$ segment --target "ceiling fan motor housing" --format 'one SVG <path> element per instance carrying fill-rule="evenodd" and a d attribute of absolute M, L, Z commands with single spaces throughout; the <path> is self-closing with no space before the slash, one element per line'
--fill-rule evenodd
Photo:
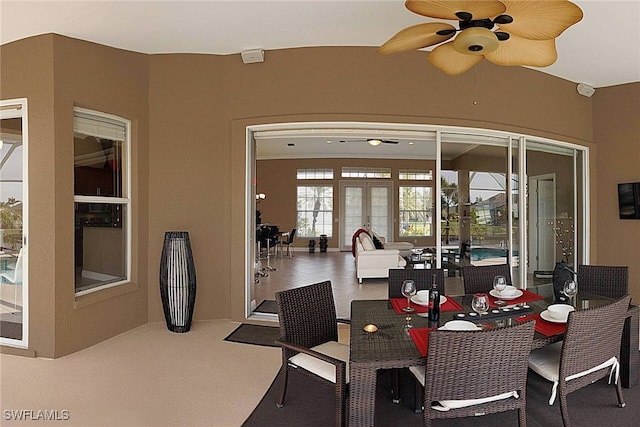
<path fill-rule="evenodd" d="M 498 38 L 492 31 L 484 27 L 471 27 L 462 31 L 453 41 L 453 48 L 460 53 L 464 54 L 479 55 L 483 55 L 495 51 L 498 47 Z"/>

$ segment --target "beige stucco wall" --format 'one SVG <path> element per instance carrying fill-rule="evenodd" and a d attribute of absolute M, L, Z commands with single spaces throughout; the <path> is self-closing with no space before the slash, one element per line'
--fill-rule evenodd
<path fill-rule="evenodd" d="M 37 356 L 56 357 L 84 348 L 147 322 L 147 221 L 140 218 L 147 218 L 148 134 L 148 56 L 54 35 L 44 35 L 1 46 L 1 99 L 24 97 L 28 98 L 29 126 L 29 254 L 30 258 L 29 273 L 29 351 Z M 132 183 L 133 215 L 132 256 L 135 261 L 132 266 L 132 283 L 81 297 L 74 296 L 74 236 L 73 169 L 73 106 L 83 107 L 118 115 L 132 121 Z"/>
<path fill-rule="evenodd" d="M 594 263 L 605 265 L 629 265 L 630 290 L 633 300 L 636 304 L 640 301 L 640 220 L 620 220 L 618 213 L 617 183 L 640 182 L 640 83 L 635 83 L 598 89 L 594 95 L 594 137 L 597 143 L 598 161 L 593 176 L 598 177 L 592 184 L 597 190 L 597 200 L 593 200 L 591 212 L 597 222 L 597 233 L 593 237 L 592 241 L 597 252 Z"/>
<path fill-rule="evenodd" d="M 55 274 L 56 231 L 52 226 L 57 219 L 54 207 L 56 194 L 55 187 L 54 136 L 54 110 L 53 37 L 30 38 L 17 43 L 5 45 L 0 48 L 0 95 L 1 99 L 28 98 L 29 122 L 35 124 L 28 129 L 30 141 L 28 162 L 30 167 L 29 186 L 30 201 L 29 234 L 29 280 L 31 284 L 29 295 L 29 306 L 31 313 L 30 341 L 29 352 L 17 352 L 21 354 L 35 354 L 47 357 L 54 357 L 56 325 L 55 320 Z M 3 351 L 11 350 L 4 347 Z"/>
<path fill-rule="evenodd" d="M 30 139 L 30 258 L 31 350 L 40 356 L 55 357 L 83 348 L 147 321 L 163 321 L 157 281 L 162 240 L 165 230 L 189 230 L 199 279 L 194 319 L 225 318 L 243 320 L 245 271 L 246 157 L 245 129 L 247 125 L 296 121 L 371 121 L 468 126 L 519 132 L 587 145 L 592 148 L 591 177 L 614 166 L 631 179 L 636 166 L 607 155 L 600 164 L 594 149 L 594 123 L 600 136 L 614 131 L 611 120 L 622 121 L 614 127 L 628 127 L 638 117 L 621 112 L 636 100 L 624 86 L 609 97 L 623 100 L 622 107 L 610 102 L 599 105 L 595 98 L 584 98 L 575 91 L 575 84 L 532 70 L 481 63 L 475 72 L 449 78 L 428 64 L 424 51 L 381 57 L 371 48 L 344 47 L 289 49 L 267 52 L 265 63 L 244 65 L 238 55 L 144 55 L 54 35 L 44 35 L 1 46 L 1 98 L 27 97 L 29 101 Z M 93 297 L 76 300 L 73 294 L 73 246 L 72 109 L 75 105 L 119 115 L 133 121 L 134 209 L 134 282 L 126 287 L 97 293 Z M 592 190 L 593 214 L 613 216 L 618 207 L 598 203 L 601 181 Z M 603 243 L 592 220 L 593 253 L 597 252 L 596 243 Z M 615 152 L 622 154 L 622 142 L 604 142 L 618 147 Z M 638 241 L 629 243 L 627 249 L 638 249 Z M 631 255 L 620 259 L 631 265 Z M 639 285 L 636 272 L 634 285 L 636 294 Z M 594 121 L 594 112 L 605 118 Z"/>
<path fill-rule="evenodd" d="M 228 247 L 233 234 L 229 226 L 230 142 L 224 116 L 226 105 L 223 75 L 224 58 L 211 55 L 158 55 L 150 57 L 150 89 L 149 108 L 150 126 L 149 177 L 151 184 L 148 190 L 150 214 L 149 221 L 149 316 L 151 321 L 164 321 L 158 284 L 158 275 L 164 232 L 173 230 L 189 232 L 196 270 L 197 294 L 194 319 L 230 318 L 230 260 L 233 254 Z"/>

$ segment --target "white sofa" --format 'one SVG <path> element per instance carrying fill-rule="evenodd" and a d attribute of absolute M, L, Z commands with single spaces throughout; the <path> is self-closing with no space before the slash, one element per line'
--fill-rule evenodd
<path fill-rule="evenodd" d="M 383 245 L 384 249 L 399 249 L 401 257 L 407 257 L 410 255 L 411 251 L 414 247 L 413 243 L 405 242 L 386 242 L 384 237 L 378 236 L 374 233 L 373 233 L 380 241 Z"/>
<path fill-rule="evenodd" d="M 388 272 L 390 268 L 404 268 L 406 261 L 401 255 L 399 249 L 388 249 L 385 244 L 385 249 L 376 249 L 374 242 L 370 235 L 365 232 L 360 232 L 354 239 L 354 251 L 356 266 L 356 271 L 358 282 L 361 283 L 364 278 L 387 278 L 389 274 Z"/>

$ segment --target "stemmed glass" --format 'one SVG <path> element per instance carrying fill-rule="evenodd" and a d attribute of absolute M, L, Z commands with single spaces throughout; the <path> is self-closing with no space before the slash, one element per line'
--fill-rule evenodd
<path fill-rule="evenodd" d="M 576 282 L 573 280 L 568 280 L 564 282 L 563 291 L 563 293 L 569 298 L 569 302 L 573 305 L 575 305 L 575 300 L 572 304 L 572 301 L 576 295 L 578 291 L 578 287 Z"/>
<path fill-rule="evenodd" d="M 501 275 L 496 275 L 493 280 L 493 287 L 495 290 L 498 296 L 498 298 L 495 302 L 496 305 L 503 305 L 507 304 L 505 302 L 501 300 L 501 291 L 505 290 L 507 285 L 507 282 L 505 277 Z"/>
<path fill-rule="evenodd" d="M 402 283 L 401 291 L 403 295 L 407 298 L 407 306 L 403 308 L 403 311 L 407 313 L 412 313 L 416 310 L 410 306 L 410 297 L 416 294 L 416 286 L 414 280 L 404 280 Z"/>
<path fill-rule="evenodd" d="M 483 293 L 477 293 L 473 295 L 472 305 L 472 309 L 479 314 L 482 315 L 487 313 L 489 309 L 489 300 L 487 294 Z"/>

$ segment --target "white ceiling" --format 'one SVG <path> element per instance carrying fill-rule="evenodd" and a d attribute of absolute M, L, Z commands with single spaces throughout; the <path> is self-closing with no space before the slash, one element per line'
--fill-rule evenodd
<path fill-rule="evenodd" d="M 0 0 L 0 40 L 2 44 L 35 35 L 51 32 L 129 50 L 146 53 L 192 53 L 235 54 L 248 49 L 260 48 L 265 50 L 268 61 L 268 50 L 312 46 L 379 46 L 402 28 L 429 20 L 407 10 L 402 0 L 301 0 L 279 1 L 274 0 L 180 1 L 58 1 Z M 609 0 L 573 0 L 584 12 L 583 20 L 566 31 L 557 39 L 558 61 L 541 71 L 578 83 L 585 83 L 595 88 L 640 81 L 640 0 L 617 1 Z"/>
<path fill-rule="evenodd" d="M 402 28 L 429 20 L 406 10 L 403 0 L 279 0 L 121 1 L 58 1 L 0 0 L 0 40 L 2 44 L 39 34 L 56 33 L 123 49 L 150 54 L 167 53 L 203 53 L 227 55 L 258 48 L 265 50 L 265 61 L 269 61 L 269 50 L 313 46 L 379 46 Z M 557 40 L 558 61 L 540 71 L 577 83 L 584 83 L 595 88 L 640 81 L 640 0 L 617 1 L 609 0 L 573 0 L 584 12 L 583 20 L 565 31 Z M 326 140 L 332 140 L 332 156 L 392 157 L 415 156 L 417 146 L 424 153 L 425 141 L 416 135 L 380 134 L 380 138 L 400 140 L 399 145 L 383 144 L 374 148 L 364 142 L 340 143 L 340 140 L 370 138 L 373 132 L 369 131 L 352 134 L 307 135 L 303 137 L 263 139 L 257 148 L 260 158 L 289 157 L 287 143 L 297 143 L 295 157 L 318 155 L 328 157 Z"/>

